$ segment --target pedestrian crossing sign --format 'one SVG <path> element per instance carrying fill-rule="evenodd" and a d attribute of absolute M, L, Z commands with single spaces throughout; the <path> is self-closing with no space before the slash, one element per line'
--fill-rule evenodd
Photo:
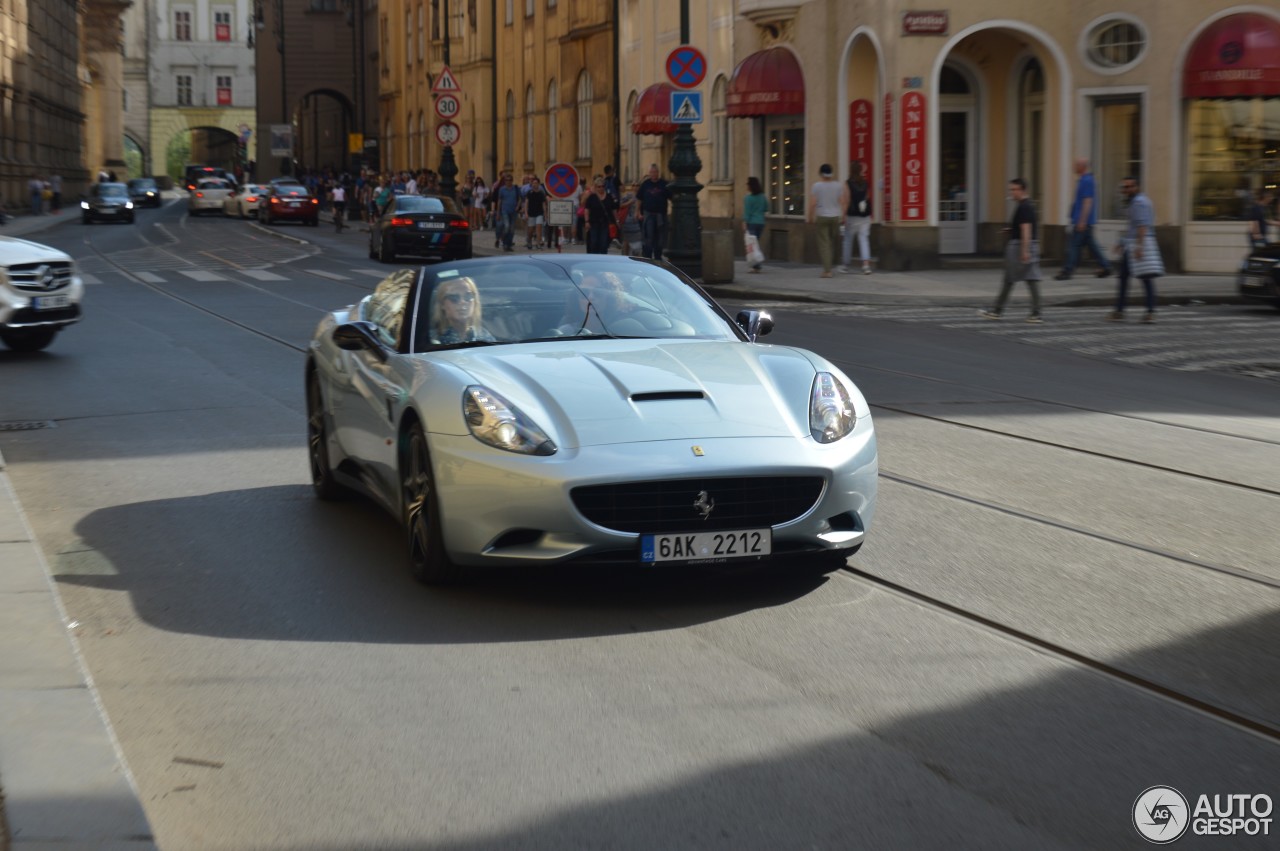
<path fill-rule="evenodd" d="M 693 124 L 702 123 L 703 109 L 702 93 L 694 91 L 678 91 L 671 94 L 671 119 L 673 123 L 682 124 Z"/>

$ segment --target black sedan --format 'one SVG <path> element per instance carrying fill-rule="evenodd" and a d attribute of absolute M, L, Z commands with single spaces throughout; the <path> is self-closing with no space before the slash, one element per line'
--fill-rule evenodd
<path fill-rule="evenodd" d="M 1267 246 L 1253 249 L 1248 258 L 1239 280 L 1239 293 L 1245 300 L 1270 303 L 1280 308 L 1280 243 L 1273 243 Z"/>
<path fill-rule="evenodd" d="M 453 200 L 443 196 L 400 195 L 395 197 L 380 217 L 376 219 L 370 232 L 369 256 L 387 263 L 394 262 L 398 256 L 406 255 L 453 260 L 472 258 L 472 236 L 468 220 Z"/>
<path fill-rule="evenodd" d="M 99 220 L 133 223 L 135 219 L 134 206 L 125 183 L 100 182 L 91 185 L 87 194 L 81 201 L 82 223 L 86 225 Z"/>
<path fill-rule="evenodd" d="M 143 206 L 160 207 L 162 203 L 161 192 L 154 178 L 135 178 L 128 181 L 127 187 L 130 198 L 136 207 Z"/>

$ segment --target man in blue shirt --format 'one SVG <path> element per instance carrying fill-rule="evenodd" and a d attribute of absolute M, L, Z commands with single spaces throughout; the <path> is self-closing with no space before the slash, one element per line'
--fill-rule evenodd
<path fill-rule="evenodd" d="M 1069 236 L 1066 260 L 1060 274 L 1054 280 L 1067 280 L 1071 278 L 1083 249 L 1087 247 L 1100 265 L 1097 277 L 1107 277 L 1111 275 L 1111 265 L 1097 243 L 1094 231 L 1097 219 L 1096 187 L 1088 159 L 1080 158 L 1075 161 L 1075 171 L 1079 176 L 1075 196 L 1070 213 Z"/>
<path fill-rule="evenodd" d="M 643 237 L 643 256 L 661 261 L 666 242 L 668 202 L 671 196 L 667 182 L 661 178 L 657 163 L 650 165 L 648 176 L 640 185 L 636 193 L 640 206 L 640 220 Z"/>
<path fill-rule="evenodd" d="M 520 191 L 513 183 L 512 177 L 509 172 L 505 172 L 502 177 L 502 181 L 496 192 L 496 204 L 499 221 L 498 230 L 505 251 L 509 252 L 513 251 L 514 233 L 514 226 L 521 199 Z"/>

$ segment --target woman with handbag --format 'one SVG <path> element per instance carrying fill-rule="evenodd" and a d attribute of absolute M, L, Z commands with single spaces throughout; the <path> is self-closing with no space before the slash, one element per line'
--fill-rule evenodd
<path fill-rule="evenodd" d="M 611 240 L 616 237 L 617 229 L 611 205 L 607 197 L 603 177 L 595 177 L 591 193 L 587 195 L 584 203 L 587 253 L 598 254 L 607 254 Z"/>
<path fill-rule="evenodd" d="M 767 201 L 759 179 L 753 175 L 747 179 L 748 194 L 744 197 L 744 237 L 746 249 L 746 258 L 752 273 L 759 273 L 764 259 L 760 241 L 765 225 L 765 216 L 767 209 Z"/>

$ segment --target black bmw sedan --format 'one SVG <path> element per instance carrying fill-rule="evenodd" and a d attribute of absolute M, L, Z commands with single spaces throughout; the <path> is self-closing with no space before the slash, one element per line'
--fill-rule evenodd
<path fill-rule="evenodd" d="M 394 262 L 397 257 L 406 255 L 453 260 L 472 258 L 472 235 L 468 221 L 456 202 L 445 196 L 399 195 L 394 198 L 379 218 L 375 220 L 370 232 L 369 256 L 387 263 Z"/>

